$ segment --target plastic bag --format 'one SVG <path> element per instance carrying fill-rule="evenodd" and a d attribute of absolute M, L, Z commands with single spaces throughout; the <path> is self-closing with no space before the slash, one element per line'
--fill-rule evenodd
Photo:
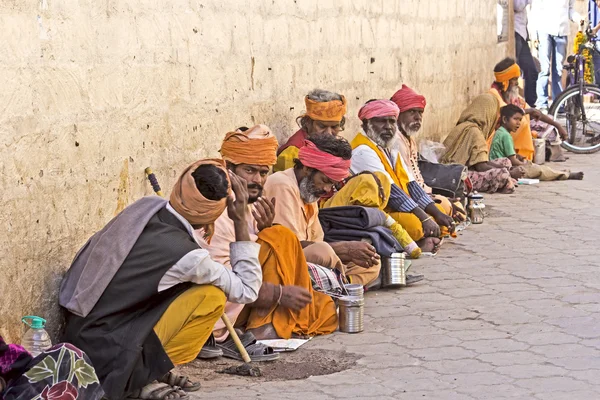
<path fill-rule="evenodd" d="M 445 146 L 441 143 L 428 140 L 420 141 L 419 147 L 419 151 L 422 157 L 428 161 L 434 163 L 438 163 L 445 151 Z"/>

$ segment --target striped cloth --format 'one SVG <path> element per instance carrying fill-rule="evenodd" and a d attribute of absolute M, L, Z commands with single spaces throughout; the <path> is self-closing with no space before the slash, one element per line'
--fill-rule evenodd
<path fill-rule="evenodd" d="M 338 270 L 334 270 L 312 263 L 307 263 L 312 284 L 313 290 L 331 295 L 342 296 L 344 293 L 344 284 L 342 280 L 341 274 Z"/>

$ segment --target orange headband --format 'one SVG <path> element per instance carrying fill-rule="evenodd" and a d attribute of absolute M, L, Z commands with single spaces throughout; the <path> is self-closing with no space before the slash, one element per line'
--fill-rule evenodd
<path fill-rule="evenodd" d="M 192 173 L 201 165 L 213 165 L 225 172 L 229 183 L 229 178 L 224 161 L 220 159 L 204 159 L 196 162 L 187 167 L 176 182 L 171 193 L 170 200 L 171 206 L 192 225 L 201 225 L 205 226 L 205 239 L 210 243 L 210 238 L 214 232 L 214 221 L 221 215 L 225 209 L 227 204 L 227 197 L 216 201 L 205 198 L 200 192 L 196 186 Z M 230 194 L 232 184 L 228 183 L 228 191 Z"/>
<path fill-rule="evenodd" d="M 224 160 L 236 164 L 266 165 L 271 166 L 275 164 L 277 160 L 277 153 L 278 143 L 276 137 L 272 134 L 270 129 L 265 125 L 257 125 L 244 132 L 238 131 L 228 133 L 223 141 L 220 152 Z"/>
<path fill-rule="evenodd" d="M 521 73 L 519 66 L 515 63 L 508 68 L 500 72 L 496 72 L 494 73 L 496 81 L 497 82 L 501 83 L 504 91 L 508 90 L 509 82 L 511 79 L 520 77 Z"/>
<path fill-rule="evenodd" d="M 347 102 L 344 96 L 342 95 L 342 100 L 335 100 L 328 102 L 319 102 L 309 99 L 307 95 L 305 98 L 306 112 L 305 116 L 307 116 L 314 120 L 330 122 L 340 122 L 346 113 Z"/>

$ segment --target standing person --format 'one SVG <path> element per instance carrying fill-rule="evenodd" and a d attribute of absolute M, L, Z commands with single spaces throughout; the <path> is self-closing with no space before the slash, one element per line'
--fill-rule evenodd
<path fill-rule="evenodd" d="M 298 118 L 300 129 L 293 135 L 277 151 L 277 161 L 274 167 L 275 172 L 282 171 L 294 167 L 294 160 L 298 158 L 299 149 L 302 147 L 307 139 L 315 135 L 326 134 L 337 136 L 343 131 L 346 119 L 345 115 L 347 108 L 347 102 L 344 96 L 340 94 L 321 89 L 313 89 L 305 98 L 306 113 Z"/>
<path fill-rule="evenodd" d="M 523 73 L 524 81 L 524 95 L 527 104 L 535 105 L 537 100 L 536 87 L 538 76 L 538 72 L 533 59 L 529 45 L 529 35 L 527 26 L 528 22 L 527 7 L 531 5 L 532 0 L 514 0 L 514 20 L 515 36 L 516 56 L 518 64 Z"/>
<path fill-rule="evenodd" d="M 539 43 L 539 57 L 541 70 L 538 76 L 537 89 L 537 99 L 536 106 L 542 111 L 548 111 L 548 86 L 550 75 L 552 73 L 552 96 L 555 100 L 563 91 L 561 80 L 563 63 L 565 58 L 568 41 L 569 21 L 576 22 L 582 22 L 582 17 L 575 9 L 575 0 L 535 0 L 531 8 L 535 14 L 536 26 Z"/>

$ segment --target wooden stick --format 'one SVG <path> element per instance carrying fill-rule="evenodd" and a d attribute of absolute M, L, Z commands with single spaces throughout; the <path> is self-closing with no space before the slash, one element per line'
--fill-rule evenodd
<path fill-rule="evenodd" d="M 225 325 L 243 359 L 245 363 L 250 363 L 251 359 L 247 352 L 247 351 L 241 342 L 238 335 L 233 326 L 227 315 L 224 312 L 221 318 Z M 145 172 L 151 184 L 153 189 L 158 196 L 164 197 L 160 187 L 156 178 L 150 167 L 145 168 Z"/>
<path fill-rule="evenodd" d="M 226 326 L 234 342 L 244 361 L 244 362 L 249 363 L 251 362 L 251 359 L 247 352 L 247 351 L 241 342 L 238 335 L 233 326 L 225 312 L 221 317 L 222 320 Z"/>

